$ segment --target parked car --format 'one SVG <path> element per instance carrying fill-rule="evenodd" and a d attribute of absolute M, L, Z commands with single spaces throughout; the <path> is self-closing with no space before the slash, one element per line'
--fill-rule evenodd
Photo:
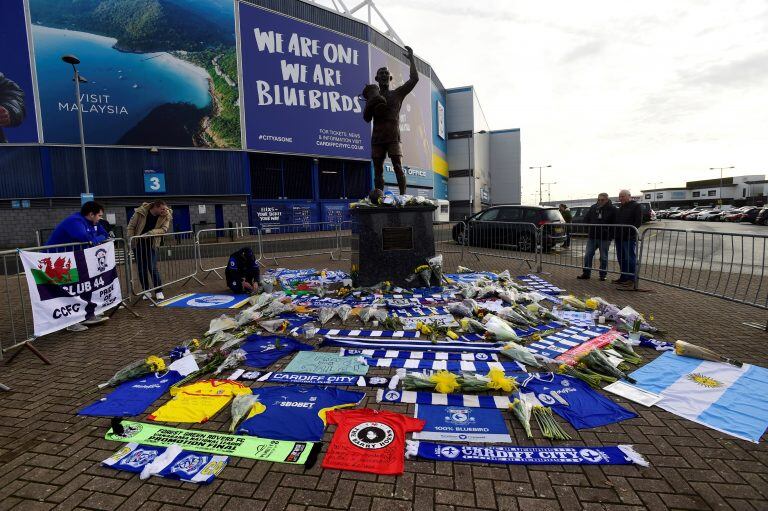
<path fill-rule="evenodd" d="M 572 223 L 578 224 L 584 222 L 584 219 L 591 206 L 577 206 L 570 208 L 572 215 Z"/>
<path fill-rule="evenodd" d="M 659 216 L 659 214 L 657 211 L 657 218 L 668 218 L 673 214 L 677 213 L 682 209 L 679 207 L 671 207 L 663 211 L 663 216 Z"/>
<path fill-rule="evenodd" d="M 745 206 L 743 207 L 734 209 L 729 212 L 725 215 L 724 214 L 723 220 L 729 222 L 740 222 L 744 215 L 750 210 L 756 208 L 749 206 Z"/>
<path fill-rule="evenodd" d="M 566 239 L 566 232 L 565 223 L 558 209 L 553 207 L 509 205 L 495 206 L 475 214 L 461 222 L 456 224 L 452 229 L 452 237 L 456 243 L 494 248 L 513 248 L 520 251 L 532 252 L 536 250 L 536 228 L 549 224 L 557 225 L 543 230 L 542 249 L 547 251 L 559 243 L 563 243 Z"/>
<path fill-rule="evenodd" d="M 642 210 L 642 223 L 645 223 L 656 220 L 656 215 L 652 208 L 650 203 L 640 202 L 640 206 Z"/>
<path fill-rule="evenodd" d="M 757 225 L 763 225 L 768 226 L 768 206 L 762 208 L 758 214 L 758 215 L 755 222 Z"/>
<path fill-rule="evenodd" d="M 690 209 L 682 209 L 672 213 L 667 217 L 670 219 L 681 219 L 682 216 L 690 212 L 692 210 Z"/>
<path fill-rule="evenodd" d="M 749 222 L 755 224 L 758 216 L 762 209 L 760 208 L 754 207 L 745 212 L 742 217 L 739 221 L 742 222 Z"/>
<path fill-rule="evenodd" d="M 720 221 L 720 216 L 723 212 L 718 209 L 713 209 L 711 210 L 703 211 L 699 213 L 696 219 L 700 221 Z"/>

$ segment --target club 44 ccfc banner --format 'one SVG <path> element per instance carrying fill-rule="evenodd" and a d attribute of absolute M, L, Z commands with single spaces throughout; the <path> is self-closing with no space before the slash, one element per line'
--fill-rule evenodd
<path fill-rule="evenodd" d="M 122 299 L 121 289 L 116 267 L 114 243 L 110 242 L 81 250 L 61 252 L 37 252 L 21 251 L 20 255 L 26 274 L 34 321 L 34 332 L 37 337 L 57 331 L 84 320 L 92 315 L 99 314 L 120 304 Z"/>

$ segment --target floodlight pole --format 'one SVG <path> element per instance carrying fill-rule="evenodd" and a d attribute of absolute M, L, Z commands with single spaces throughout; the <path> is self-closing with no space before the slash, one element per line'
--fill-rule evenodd
<path fill-rule="evenodd" d="M 80 88 L 80 81 L 87 82 L 87 80 L 80 75 L 77 66 L 81 61 L 73 55 L 66 55 L 62 57 L 62 61 L 71 65 L 74 72 L 74 76 L 76 99 L 81 152 L 84 182 L 84 190 L 86 194 L 90 194 L 87 164 L 86 149 L 85 145 L 82 112 L 82 106 Z"/>

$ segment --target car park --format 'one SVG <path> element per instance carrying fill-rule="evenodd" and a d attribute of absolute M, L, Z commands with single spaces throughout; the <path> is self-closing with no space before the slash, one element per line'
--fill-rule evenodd
<path fill-rule="evenodd" d="M 739 221 L 742 222 L 747 222 L 755 224 L 758 216 L 762 208 L 753 207 L 745 212 Z"/>

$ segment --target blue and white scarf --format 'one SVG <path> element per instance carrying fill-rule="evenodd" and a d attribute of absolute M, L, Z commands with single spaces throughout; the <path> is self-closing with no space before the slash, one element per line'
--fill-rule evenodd
<path fill-rule="evenodd" d="M 481 279 L 486 278 L 492 281 L 497 281 L 497 275 L 491 272 L 474 272 L 472 273 L 453 273 L 445 274 L 445 277 L 451 280 L 458 282 L 469 284 L 473 283 Z"/>
<path fill-rule="evenodd" d="M 437 315 L 446 315 L 450 314 L 446 307 L 440 306 L 430 307 L 426 306 L 424 307 L 416 307 L 394 308 L 389 311 L 389 315 L 396 317 L 421 317 Z"/>
<path fill-rule="evenodd" d="M 532 343 L 526 346 L 532 353 L 541 355 L 548 358 L 553 359 L 571 349 L 610 330 L 610 327 L 600 326 L 596 326 L 588 328 L 571 327 L 556 333 L 552 334 Z"/>
<path fill-rule="evenodd" d="M 371 367 L 403 368 L 413 370 L 445 370 L 453 372 L 467 371 L 468 372 L 486 373 L 493 369 L 500 369 L 506 372 L 509 371 L 516 372 L 525 370 L 524 366 L 520 366 L 517 362 L 490 362 L 468 361 L 434 360 L 405 359 L 397 358 L 364 358 L 365 362 Z"/>
<path fill-rule="evenodd" d="M 362 356 L 370 358 L 388 358 L 409 359 L 432 360 L 471 361 L 498 361 L 498 355 L 491 353 L 462 353 L 440 352 L 409 351 L 393 350 L 369 349 L 356 349 L 340 348 L 340 356 Z"/>
<path fill-rule="evenodd" d="M 490 463 L 494 464 L 547 465 L 626 465 L 635 464 L 646 467 L 650 465 L 631 445 L 623 445 L 603 447 L 528 447 L 506 446 L 472 446 L 456 444 L 445 444 L 407 440 L 406 459 L 416 458 L 441 461 Z"/>
<path fill-rule="evenodd" d="M 317 330 L 316 335 L 331 336 L 358 337 L 384 338 L 401 339 L 414 339 L 420 337 L 420 332 L 413 330 L 388 331 L 376 330 L 350 329 L 328 329 L 322 328 Z"/>
<path fill-rule="evenodd" d="M 346 337 L 324 336 L 321 346 L 333 346 L 360 349 L 381 349 L 412 350 L 446 352 L 498 353 L 504 345 L 504 343 L 479 342 L 475 343 L 463 341 L 439 342 L 435 343 L 429 340 L 407 339 L 362 338 Z"/>
<path fill-rule="evenodd" d="M 412 391 L 385 389 L 380 389 L 377 391 L 376 402 L 382 402 L 437 405 L 442 405 L 485 408 L 494 408 L 507 410 L 513 399 L 508 396 L 476 395 L 448 394 Z"/>
<path fill-rule="evenodd" d="M 557 295 L 565 292 L 565 290 L 554 285 L 534 274 L 530 274 L 517 277 L 517 279 L 529 288 L 544 294 Z"/>
<path fill-rule="evenodd" d="M 384 386 L 389 380 L 389 378 L 383 377 L 368 377 L 348 375 L 328 375 L 310 374 L 287 372 L 266 372 L 255 381 L 264 382 L 290 384 L 312 385 L 327 386 L 357 386 L 362 387 L 369 386 Z"/>

